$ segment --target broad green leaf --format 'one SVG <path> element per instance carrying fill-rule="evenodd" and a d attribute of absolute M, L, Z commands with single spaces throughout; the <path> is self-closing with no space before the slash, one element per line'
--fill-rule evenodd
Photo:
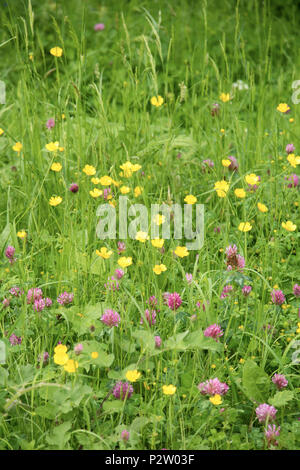
<path fill-rule="evenodd" d="M 190 333 L 184 341 L 188 349 L 200 349 L 213 351 L 217 351 L 219 352 L 223 350 L 223 345 L 219 342 L 215 340 L 212 338 L 204 336 L 202 330 L 199 330 L 194 332 Z"/>
<path fill-rule="evenodd" d="M 293 400 L 294 396 L 294 393 L 291 391 L 286 390 L 284 391 L 280 391 L 276 393 L 274 397 L 270 398 L 268 402 L 272 405 L 277 408 L 279 408 L 286 405 L 289 401 Z"/>
<path fill-rule="evenodd" d="M 243 370 L 243 376 L 242 383 L 244 391 L 250 400 L 259 402 L 260 403 L 265 403 L 267 399 L 269 388 L 270 381 L 268 376 L 253 360 L 247 359 L 244 365 Z"/>
<path fill-rule="evenodd" d="M 66 447 L 66 445 L 70 438 L 70 433 L 68 432 L 71 428 L 73 424 L 69 421 L 55 427 L 48 437 L 46 435 L 46 440 L 49 445 L 54 447 L 55 449 L 62 450 Z"/>
<path fill-rule="evenodd" d="M 119 413 L 122 409 L 124 405 L 124 402 L 121 400 L 114 400 L 112 401 L 108 401 L 104 402 L 103 406 L 103 410 L 108 413 Z"/>

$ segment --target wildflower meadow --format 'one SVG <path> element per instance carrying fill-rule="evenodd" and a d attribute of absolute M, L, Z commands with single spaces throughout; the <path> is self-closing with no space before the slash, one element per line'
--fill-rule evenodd
<path fill-rule="evenodd" d="M 103 450 L 108 451 L 167 450 L 300 450 L 300 330 L 299 215 L 300 110 L 299 2 L 271 0 L 142 0 L 0 1 L 0 186 L 0 450 Z"/>

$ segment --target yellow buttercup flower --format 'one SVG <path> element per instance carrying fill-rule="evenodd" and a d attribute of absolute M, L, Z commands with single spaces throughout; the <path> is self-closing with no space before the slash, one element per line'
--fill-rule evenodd
<path fill-rule="evenodd" d="M 167 267 L 163 264 L 159 264 L 161 265 L 155 265 L 153 269 L 153 272 L 158 275 L 162 274 L 161 273 L 166 271 L 167 269 Z"/>
<path fill-rule="evenodd" d="M 127 186 L 123 186 L 120 188 L 120 192 L 123 194 L 128 194 L 130 192 L 130 188 Z"/>
<path fill-rule="evenodd" d="M 61 48 L 57 46 L 50 49 L 50 54 L 56 57 L 61 57 L 63 53 L 63 52 L 62 48 Z"/>
<path fill-rule="evenodd" d="M 228 93 L 221 93 L 220 98 L 223 103 L 224 101 L 224 103 L 229 101 L 230 99 L 230 94 Z"/>
<path fill-rule="evenodd" d="M 186 247 L 178 246 L 177 246 L 174 252 L 176 255 L 182 258 L 185 257 L 189 255 L 189 253 Z"/>
<path fill-rule="evenodd" d="M 260 212 L 264 213 L 268 212 L 268 210 L 267 206 L 259 202 L 258 201 L 257 206 Z"/>
<path fill-rule="evenodd" d="M 287 156 L 287 159 L 292 167 L 295 168 L 300 164 L 300 156 L 296 156 L 292 153 Z"/>
<path fill-rule="evenodd" d="M 52 196 L 49 201 L 49 204 L 54 207 L 58 205 L 62 202 L 62 198 L 59 196 Z"/>
<path fill-rule="evenodd" d="M 99 184 L 100 184 L 100 178 L 95 178 L 94 176 L 91 180 L 92 183 L 96 185 Z"/>
<path fill-rule="evenodd" d="M 152 246 L 156 248 L 162 248 L 164 244 L 164 239 L 154 238 L 156 239 L 152 239 L 151 242 Z"/>
<path fill-rule="evenodd" d="M 292 221 L 288 221 L 286 222 L 282 222 L 282 227 L 288 231 L 292 232 L 296 230 L 297 226 L 295 223 L 294 225 Z"/>
<path fill-rule="evenodd" d="M 156 96 L 153 96 L 151 99 L 151 104 L 156 107 L 160 107 L 163 104 L 164 100 L 159 94 L 156 98 Z"/>
<path fill-rule="evenodd" d="M 101 196 L 103 193 L 103 191 L 98 189 L 99 188 L 95 188 L 89 192 L 90 194 L 93 198 L 97 198 Z"/>
<path fill-rule="evenodd" d="M 137 172 L 140 168 L 141 170 L 141 165 L 137 164 L 133 164 L 129 161 L 126 161 L 125 163 L 120 166 L 120 167 L 123 171 L 119 174 L 123 177 L 127 178 L 131 177 L 133 172 Z"/>
<path fill-rule="evenodd" d="M 14 151 L 15 151 L 19 154 L 21 151 L 23 146 L 22 143 L 18 142 L 16 143 L 15 143 L 13 147 L 12 147 Z"/>
<path fill-rule="evenodd" d="M 69 359 L 65 365 L 64 366 L 64 370 L 69 373 L 75 373 L 77 368 L 78 368 L 78 362 L 73 360 L 74 359 Z"/>
<path fill-rule="evenodd" d="M 277 107 L 276 109 L 282 113 L 285 113 L 290 110 L 290 107 L 285 103 L 280 103 Z"/>
<path fill-rule="evenodd" d="M 242 231 L 243 232 L 247 232 L 251 230 L 252 228 L 251 224 L 248 222 L 241 222 L 239 225 L 238 230 Z"/>
<path fill-rule="evenodd" d="M 23 231 L 18 231 L 17 233 L 17 237 L 21 238 L 22 239 L 26 237 L 27 235 L 26 231 L 22 230 Z"/>
<path fill-rule="evenodd" d="M 234 193 L 236 196 L 236 197 L 240 198 L 244 198 L 246 197 L 246 193 L 244 189 L 242 188 L 238 188 L 236 189 L 235 189 Z"/>
<path fill-rule="evenodd" d="M 55 151 L 59 150 L 59 142 L 57 141 L 53 142 L 51 142 L 45 145 L 46 149 L 51 152 L 57 152 Z"/>
<path fill-rule="evenodd" d="M 141 377 L 141 373 L 137 370 L 130 370 L 128 371 L 127 371 L 125 376 L 127 380 L 131 382 L 135 382 Z"/>
<path fill-rule="evenodd" d="M 91 353 L 92 360 L 93 359 L 97 359 L 99 355 L 99 353 L 95 351 Z"/>
<path fill-rule="evenodd" d="M 155 224 L 159 226 L 160 225 L 164 223 L 165 221 L 165 216 L 160 214 L 156 214 L 156 216 L 154 216 L 153 220 Z"/>
<path fill-rule="evenodd" d="M 58 344 L 54 349 L 54 352 L 58 354 L 61 353 L 66 353 L 67 351 L 67 346 L 62 344 Z"/>
<path fill-rule="evenodd" d="M 141 231 L 137 232 L 135 239 L 143 243 L 145 243 L 148 239 L 149 241 L 149 235 L 148 237 L 147 232 L 146 232 Z"/>
<path fill-rule="evenodd" d="M 143 190 L 144 189 L 139 186 L 138 186 L 134 188 L 134 196 L 137 197 L 141 195 L 143 191 Z"/>
<path fill-rule="evenodd" d="M 95 175 L 96 171 L 95 167 L 91 165 L 86 164 L 82 171 L 86 174 L 86 175 L 91 176 Z"/>
<path fill-rule="evenodd" d="M 228 159 L 222 159 L 222 164 L 224 167 L 228 167 L 230 166 L 232 162 Z"/>
<path fill-rule="evenodd" d="M 62 165 L 59 163 L 53 163 L 51 167 L 51 170 L 56 172 L 60 172 L 62 168 Z"/>
<path fill-rule="evenodd" d="M 100 178 L 100 184 L 103 186 L 107 186 L 111 185 L 113 180 L 112 179 L 110 176 L 104 176 Z"/>
<path fill-rule="evenodd" d="M 222 404 L 222 400 L 220 395 L 219 394 L 215 394 L 215 395 L 209 398 L 209 401 L 214 405 L 218 405 Z"/>
<path fill-rule="evenodd" d="M 119 266 L 122 266 L 120 267 L 125 268 L 131 265 L 132 263 L 132 257 L 120 257 L 118 261 Z"/>
<path fill-rule="evenodd" d="M 187 195 L 184 200 L 187 204 L 191 204 L 191 205 L 197 202 L 197 198 L 195 196 L 191 195 Z"/>
<path fill-rule="evenodd" d="M 171 384 L 169 385 L 164 385 L 162 388 L 164 394 L 167 395 L 174 395 L 176 391 L 177 387 Z"/>
<path fill-rule="evenodd" d="M 1 127 L 0 130 L 0 136 L 3 135 L 4 131 Z"/>
<path fill-rule="evenodd" d="M 105 247 L 101 247 L 100 250 L 101 251 L 97 250 L 96 249 L 96 254 L 104 259 L 109 259 L 112 254 L 112 253 L 111 249 L 109 252 L 108 249 Z"/>
<path fill-rule="evenodd" d="M 64 365 L 68 362 L 69 358 L 68 354 L 61 352 L 54 354 L 54 360 L 55 364 L 60 365 Z"/>
<path fill-rule="evenodd" d="M 224 180 L 220 180 L 222 181 L 217 181 L 214 186 L 214 188 L 216 191 L 218 196 L 222 198 L 226 197 L 226 195 L 229 189 L 229 184 Z"/>
<path fill-rule="evenodd" d="M 137 172 L 138 170 L 142 168 L 141 165 L 137 164 L 132 164 L 132 167 L 131 168 L 133 172 Z"/>
<path fill-rule="evenodd" d="M 259 182 L 259 177 L 257 175 L 253 173 L 253 174 L 246 175 L 245 178 L 246 183 L 252 186 L 259 184 L 260 180 Z"/>

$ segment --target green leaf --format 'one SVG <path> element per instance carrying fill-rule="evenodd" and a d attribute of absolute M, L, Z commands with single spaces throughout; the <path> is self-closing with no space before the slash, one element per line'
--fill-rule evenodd
<path fill-rule="evenodd" d="M 54 429 L 49 436 L 46 436 L 46 440 L 49 445 L 55 447 L 55 449 L 62 450 L 66 447 L 66 445 L 70 438 L 70 433 L 67 432 L 71 429 L 72 423 L 68 421 L 54 428 Z"/>
<path fill-rule="evenodd" d="M 272 405 L 277 408 L 284 406 L 290 401 L 293 400 L 294 396 L 294 393 L 291 391 L 278 391 L 273 398 L 270 398 L 268 402 Z"/>
<path fill-rule="evenodd" d="M 202 330 L 197 330 L 197 331 L 190 333 L 186 339 L 185 338 L 185 343 L 188 349 L 200 349 L 204 350 L 217 351 L 219 352 L 223 350 L 223 345 L 212 338 L 204 336 Z"/>
<path fill-rule="evenodd" d="M 186 336 L 188 335 L 189 331 L 188 329 L 187 331 L 180 333 L 174 335 L 167 340 L 164 345 L 164 349 L 179 350 L 186 350 L 189 346 L 183 341 Z"/>
<path fill-rule="evenodd" d="M 243 370 L 243 375 L 242 384 L 244 388 L 244 391 L 250 400 L 255 401 L 262 403 L 266 402 L 267 397 L 270 383 L 268 375 L 253 361 L 249 359 L 247 359 L 244 365 Z"/>
<path fill-rule="evenodd" d="M 108 413 L 119 413 L 122 409 L 124 405 L 123 401 L 119 400 L 114 400 L 112 401 L 108 401 L 104 402 L 103 406 L 103 410 Z"/>
<path fill-rule="evenodd" d="M 155 346 L 155 342 L 153 333 L 149 331 L 145 330 L 139 330 L 132 333 L 132 336 L 137 339 L 140 346 L 142 350 L 147 351 L 145 350 L 150 350 L 150 351 L 154 350 Z"/>

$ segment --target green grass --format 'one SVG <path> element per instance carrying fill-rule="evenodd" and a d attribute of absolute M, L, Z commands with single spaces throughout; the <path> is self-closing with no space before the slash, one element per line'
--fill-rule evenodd
<path fill-rule="evenodd" d="M 225 1 L 102 1 L 72 2 L 1 2 L 1 79 L 6 84 L 6 103 L 0 105 L 0 182 L 2 193 L 0 201 L 1 299 L 10 298 L 10 306 L 0 308 L 0 329 L 7 359 L 0 367 L 0 449 L 267 449 L 263 424 L 259 423 L 254 410 L 262 403 L 274 404 L 277 410 L 275 425 L 281 426 L 277 449 L 300 449 L 299 399 L 299 365 L 291 363 L 300 336 L 297 298 L 293 295 L 293 285 L 299 281 L 299 188 L 288 188 L 285 178 L 299 171 L 287 162 L 285 146 L 292 142 L 299 154 L 300 107 L 292 103 L 292 81 L 299 79 L 299 38 L 297 32 L 300 11 L 293 2 Z M 118 240 L 98 240 L 96 210 L 104 197 L 92 198 L 90 192 L 95 186 L 82 170 L 87 164 L 96 167 L 96 177 L 108 176 L 130 188 L 129 204 L 176 203 L 183 205 L 185 196 L 192 193 L 205 208 L 204 246 L 183 258 L 172 255 L 177 245 L 186 246 L 187 240 L 165 240 L 163 252 L 147 243 L 127 238 L 125 256 L 133 258 L 115 293 L 103 287 L 118 266 Z M 197 388 L 198 383 L 217 377 L 230 386 L 220 405 L 214 405 Z M 132 395 L 122 402 L 109 394 L 117 381 L 124 379 L 128 368 L 142 372 Z M 68 347 L 69 356 L 80 363 L 76 373 L 69 373 L 54 361 L 54 349 L 60 341 Z M 25 299 L 28 289 L 39 286 L 54 305 L 37 313 Z M 242 272 L 226 271 L 226 246 L 235 244 L 247 263 Z M 156 325 L 139 324 L 151 295 L 158 299 Z M 99 320 L 107 307 L 119 312 L 121 325 L 110 329 Z M 163 303 L 163 293 L 177 291 L 183 303 L 175 313 Z M 216 322 L 225 332 L 218 342 L 203 336 L 203 330 Z M 142 167 L 129 178 L 120 177 L 120 166 L 128 160 Z M 289 384 L 279 395 L 271 379 L 275 373 L 284 374 Z M 286 300 L 282 307 L 272 304 L 271 293 L 275 285 L 284 292 Z M 262 178 L 256 191 L 248 191 L 245 176 L 254 172 Z M 218 197 L 213 184 L 226 178 L 230 186 L 225 198 Z M 75 293 L 72 305 L 61 307 L 55 300 L 64 291 Z M 239 169 L 233 173 L 221 164 L 230 154 L 238 159 Z M 8 245 L 14 245 L 16 261 L 11 265 L 4 253 Z M 105 261 L 95 254 L 104 245 L 114 253 Z M 225 300 L 219 299 L 224 285 L 231 284 L 235 289 Z M 57 141 L 64 151 L 48 152 L 45 145 Z M 120 186 L 110 185 L 117 212 Z M 163 395 L 162 385 L 176 385 L 174 396 Z M 251 222 L 252 228 L 247 234 L 237 230 L 240 222 Z M 165 101 L 159 108 L 150 104 L 151 97 L 161 95 Z M 63 57 L 53 57 L 49 51 L 54 45 L 63 48 Z M 287 103 L 292 111 L 285 115 L 276 109 L 279 103 Z M 168 270 L 157 276 L 153 271 L 154 265 L 163 263 Z M 281 226 L 290 219 L 298 228 L 291 233 Z M 26 292 L 19 298 L 8 291 L 16 285 Z M 48 202 L 52 196 L 61 196 L 62 203 L 53 208 Z M 232 88 L 237 79 L 249 85 L 245 91 Z M 246 198 L 238 199 L 233 192 L 238 188 L 246 189 Z M 13 347 L 8 340 L 13 333 L 23 340 Z M 252 294 L 244 298 L 241 287 L 251 284 Z M 37 359 L 45 350 L 50 354 L 46 365 Z M 125 428 L 131 433 L 127 443 L 122 442 L 121 433 Z M 220 115 L 210 115 L 214 103 L 220 103 Z M 162 337 L 161 349 L 154 348 L 154 335 Z M 52 162 L 62 163 L 61 172 L 51 171 Z M 80 186 L 76 195 L 68 190 L 73 181 Z M 76 357 L 73 348 L 81 342 L 83 353 Z M 231 93 L 230 101 L 222 103 L 220 93 Z M 258 212 L 257 202 L 267 205 L 267 213 Z M 94 31 L 94 23 L 105 23 L 104 31 Z M 204 167 L 206 158 L 215 161 L 212 170 Z M 55 128 L 47 130 L 46 121 L 55 118 Z M 17 141 L 23 144 L 20 154 L 12 148 Z M 136 186 L 144 188 L 140 197 L 133 196 Z M 193 273 L 193 282 L 188 285 L 184 273 Z M 196 302 L 204 302 L 207 309 L 197 308 Z M 90 352 L 98 352 L 98 359 L 92 359 Z M 16 235 L 25 229 L 26 239 Z M 265 326 L 272 325 L 272 335 Z"/>

